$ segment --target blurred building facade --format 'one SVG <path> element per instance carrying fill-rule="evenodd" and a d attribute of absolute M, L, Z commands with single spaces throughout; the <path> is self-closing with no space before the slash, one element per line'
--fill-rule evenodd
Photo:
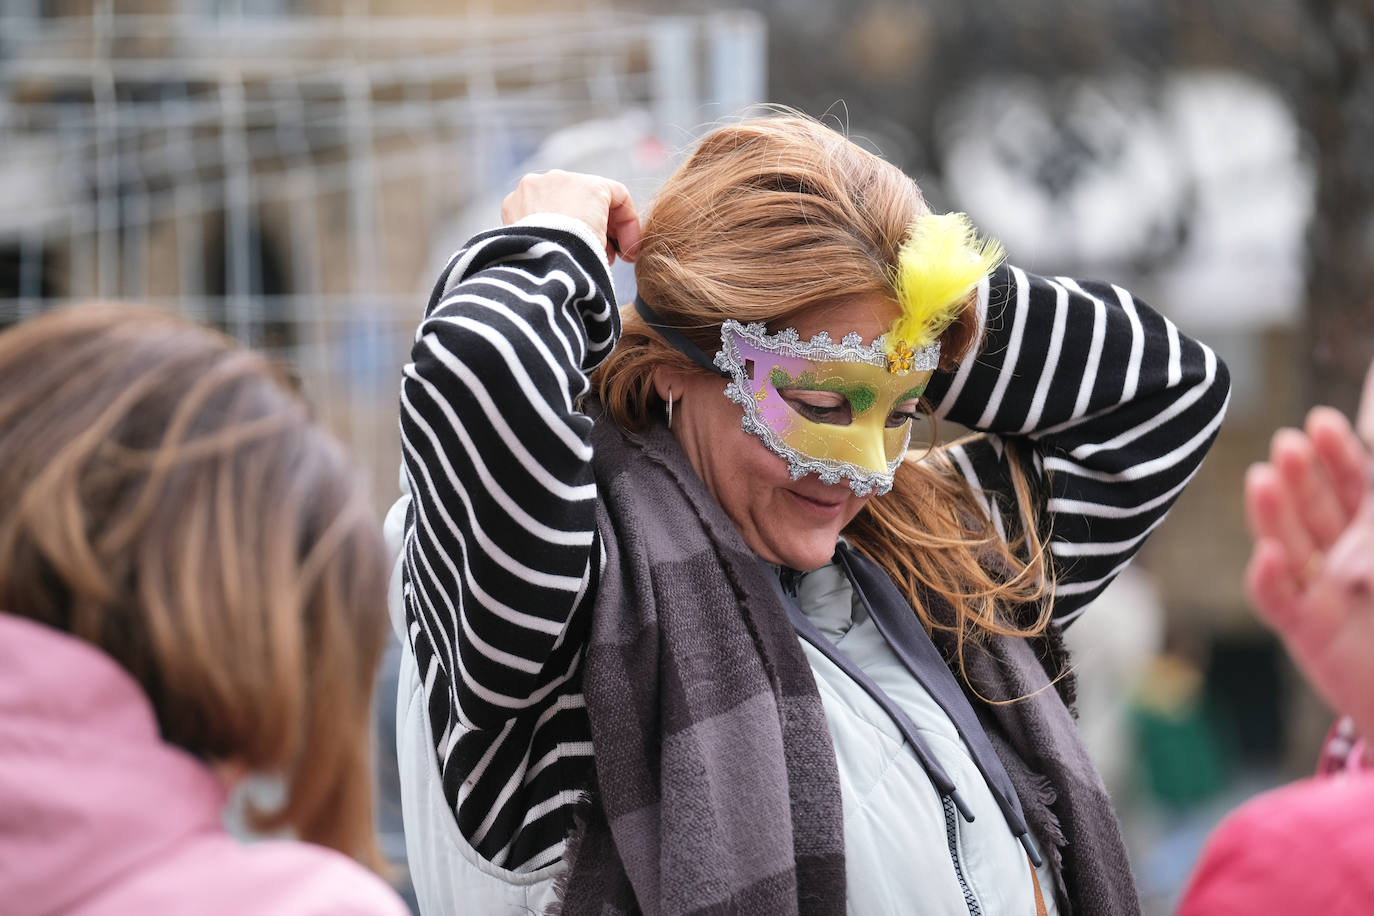
<path fill-rule="evenodd" d="M 763 25 L 757 15 L 722 12 L 689 17 L 618 13 L 603 3 L 569 3 L 550 13 L 527 3 L 476 4 L 311 0 L 24 0 L 6 3 L 0 18 L 0 239 L 0 325 L 59 303 L 99 298 L 134 299 L 173 307 L 279 357 L 295 371 L 315 407 L 373 473 L 379 509 L 393 496 L 399 458 L 395 433 L 396 378 L 437 264 L 472 231 L 497 222 L 500 197 L 528 167 L 577 167 L 655 182 L 698 124 L 753 103 L 764 96 Z"/>

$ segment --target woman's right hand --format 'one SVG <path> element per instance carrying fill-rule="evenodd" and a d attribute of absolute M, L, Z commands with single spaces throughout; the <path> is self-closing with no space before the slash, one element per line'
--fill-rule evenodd
<path fill-rule="evenodd" d="M 633 261 L 640 241 L 641 230 L 637 213 L 628 190 L 623 184 L 603 177 L 554 169 L 547 172 L 526 174 L 511 193 L 504 199 L 501 210 L 503 224 L 508 225 L 535 213 L 556 213 L 576 218 L 588 225 L 605 247 L 608 259 L 613 262 L 617 253 L 627 261 Z"/>
<path fill-rule="evenodd" d="M 1351 715 L 1363 736 L 1374 736 L 1374 368 L 1371 364 L 1356 425 L 1352 427 L 1341 413 L 1325 406 L 1312 409 L 1303 430 L 1279 430 L 1272 439 L 1269 461 L 1252 466 L 1246 476 L 1246 507 L 1255 544 L 1246 577 L 1248 595 L 1260 616 L 1282 637 L 1289 652 L 1318 691 L 1339 711 Z"/>

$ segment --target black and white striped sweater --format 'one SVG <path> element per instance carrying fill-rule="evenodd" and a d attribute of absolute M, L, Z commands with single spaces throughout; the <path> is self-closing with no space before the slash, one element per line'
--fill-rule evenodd
<path fill-rule="evenodd" d="M 461 833 L 481 856 L 499 868 L 530 872 L 560 859 L 593 758 L 578 665 L 604 554 L 598 541 L 589 418 L 575 408 L 588 386 L 586 374 L 612 350 L 620 329 L 607 265 L 580 224 L 552 216 L 479 236 L 451 259 L 438 280 L 404 374 L 400 401 L 404 470 L 412 497 L 405 524 L 402 589 L 408 633 L 422 681 L 444 789 Z M 1010 487 L 1004 439 L 1019 435 L 1033 447 L 1034 470 L 1046 476 L 1056 582 L 1055 618 L 1070 622 L 1127 563 L 1197 469 L 1221 422 L 1230 389 L 1225 368 L 1209 350 L 1117 286 L 1035 276 L 1004 266 L 979 291 L 979 318 L 985 329 L 983 350 L 952 375 L 936 373 L 926 392 L 938 416 L 988 433 L 945 451 L 952 463 L 984 498 L 999 531 Z"/>

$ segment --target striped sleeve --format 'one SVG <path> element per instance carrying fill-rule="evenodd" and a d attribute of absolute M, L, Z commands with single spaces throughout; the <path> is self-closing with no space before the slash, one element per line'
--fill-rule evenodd
<path fill-rule="evenodd" d="M 1175 325 L 1116 285 L 1037 276 L 1006 265 L 982 283 L 978 297 L 979 321 L 984 333 L 980 352 L 951 374 L 937 373 L 927 391 L 937 415 L 988 434 L 949 449 L 950 458 L 985 500 L 993 522 L 1005 537 L 1004 513 L 1015 507 L 1010 488 L 1008 442 L 1018 438 L 1030 445 L 1031 472 L 1041 483 L 1056 581 L 1055 617 L 1066 624 L 1106 587 L 1158 525 L 1198 468 L 1218 431 L 1230 395 L 1227 370 L 1210 348 L 1179 333 Z"/>
<path fill-rule="evenodd" d="M 536 868 L 558 858 L 590 753 L 590 737 L 580 685 L 585 624 L 602 558 L 595 534 L 596 489 L 591 464 L 591 420 L 575 406 L 589 386 L 587 372 L 610 352 L 619 334 L 619 319 L 607 266 L 586 232 L 570 222 L 546 217 L 540 225 L 521 225 L 479 236 L 450 260 L 438 280 L 402 376 L 400 419 L 404 474 L 412 497 L 404 531 L 402 593 L 408 632 L 422 681 L 444 788 L 463 836 L 488 862 L 511 869 Z"/>

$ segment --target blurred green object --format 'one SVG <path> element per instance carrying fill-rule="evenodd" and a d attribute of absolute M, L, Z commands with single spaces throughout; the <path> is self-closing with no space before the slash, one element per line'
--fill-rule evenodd
<path fill-rule="evenodd" d="M 1163 806 L 1173 808 L 1189 807 L 1215 798 L 1226 786 L 1229 776 L 1221 740 L 1204 703 L 1201 672 L 1190 662 L 1176 655 L 1162 655 L 1153 662 L 1132 709 L 1131 718 L 1137 746 L 1140 752 L 1139 771 L 1149 795 Z"/>

